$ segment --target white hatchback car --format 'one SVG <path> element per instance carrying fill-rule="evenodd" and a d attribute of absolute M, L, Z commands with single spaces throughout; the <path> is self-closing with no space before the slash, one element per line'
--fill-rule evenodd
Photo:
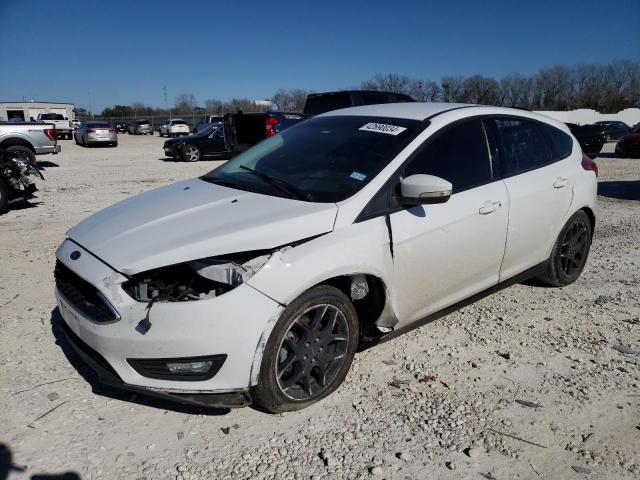
<path fill-rule="evenodd" d="M 181 119 L 169 119 L 162 123 L 159 129 L 159 134 L 161 137 L 165 135 L 168 136 L 189 135 L 189 128 L 185 120 Z"/>
<path fill-rule="evenodd" d="M 265 140 L 206 175 L 147 192 L 98 212 L 70 230 L 57 252 L 56 281 L 62 331 L 105 383 L 194 404 L 238 407 L 254 401 L 271 412 L 293 411 L 319 400 L 337 388 L 346 375 L 358 346 L 377 342 L 406 331 L 505 286 L 534 277 L 559 287 L 574 282 L 585 266 L 595 223 L 597 168 L 563 124 L 545 116 L 507 108 L 431 103 L 405 103 L 348 108 L 314 117 Z"/>

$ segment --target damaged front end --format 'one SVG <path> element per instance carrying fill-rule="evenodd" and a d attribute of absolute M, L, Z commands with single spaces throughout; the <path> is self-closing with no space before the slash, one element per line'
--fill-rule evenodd
<path fill-rule="evenodd" d="M 121 286 L 134 300 L 142 302 L 174 302 L 203 300 L 217 297 L 235 288 L 248 280 L 268 261 L 273 252 L 265 252 L 255 251 L 212 258 L 205 258 L 158 268 L 134 275 Z"/>

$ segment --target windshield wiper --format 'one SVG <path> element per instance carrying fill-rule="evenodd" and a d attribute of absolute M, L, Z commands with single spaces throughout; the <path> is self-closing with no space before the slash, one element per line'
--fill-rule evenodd
<path fill-rule="evenodd" d="M 263 172 L 258 171 L 244 165 L 240 165 L 239 168 L 247 171 L 255 176 L 272 185 L 289 196 L 291 198 L 309 201 L 313 201 L 310 194 L 289 183 L 282 179 L 273 177 Z"/>

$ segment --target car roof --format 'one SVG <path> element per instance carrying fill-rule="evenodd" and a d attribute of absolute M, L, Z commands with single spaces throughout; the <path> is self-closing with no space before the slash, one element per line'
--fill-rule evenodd
<path fill-rule="evenodd" d="M 452 111 L 469 112 L 462 116 L 486 115 L 506 115 L 515 116 L 537 120 L 551 125 L 564 131 L 569 132 L 567 125 L 560 121 L 544 114 L 517 108 L 489 106 L 485 105 L 435 102 L 417 102 L 413 103 L 394 103 L 353 107 L 330 111 L 316 117 L 337 116 L 371 116 L 408 119 L 421 121 L 443 113 Z"/>
<path fill-rule="evenodd" d="M 476 106 L 472 104 L 450 103 L 432 102 L 428 103 L 422 102 L 406 102 L 404 103 L 392 103 L 352 107 L 343 109 L 335 110 L 321 114 L 320 116 L 351 115 L 360 116 L 374 116 L 423 120 L 434 115 L 450 110 Z"/>

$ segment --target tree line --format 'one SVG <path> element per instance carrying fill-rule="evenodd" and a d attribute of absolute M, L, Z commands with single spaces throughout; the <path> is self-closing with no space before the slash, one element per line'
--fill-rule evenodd
<path fill-rule="evenodd" d="M 351 89 L 380 90 L 407 94 L 418 101 L 431 102 L 435 101 L 492 105 L 522 108 L 533 110 L 566 110 L 589 108 L 605 113 L 614 113 L 628 107 L 640 107 L 640 63 L 627 59 L 623 59 L 604 64 L 582 64 L 574 66 L 558 65 L 540 70 L 532 75 L 513 73 L 497 79 L 480 75 L 465 76 L 443 76 L 439 82 L 429 79 L 418 79 L 394 73 L 379 74 Z M 257 105 L 249 98 L 237 98 L 227 101 L 211 98 L 199 103 L 193 94 L 179 94 L 171 108 L 156 108 L 137 102 L 130 105 L 116 105 L 103 110 L 102 117 L 124 117 L 180 114 L 223 113 L 241 111 L 262 111 L 273 109 L 288 111 L 302 111 L 307 94 L 313 91 L 302 89 L 279 89 L 271 96 L 272 106 Z"/>

